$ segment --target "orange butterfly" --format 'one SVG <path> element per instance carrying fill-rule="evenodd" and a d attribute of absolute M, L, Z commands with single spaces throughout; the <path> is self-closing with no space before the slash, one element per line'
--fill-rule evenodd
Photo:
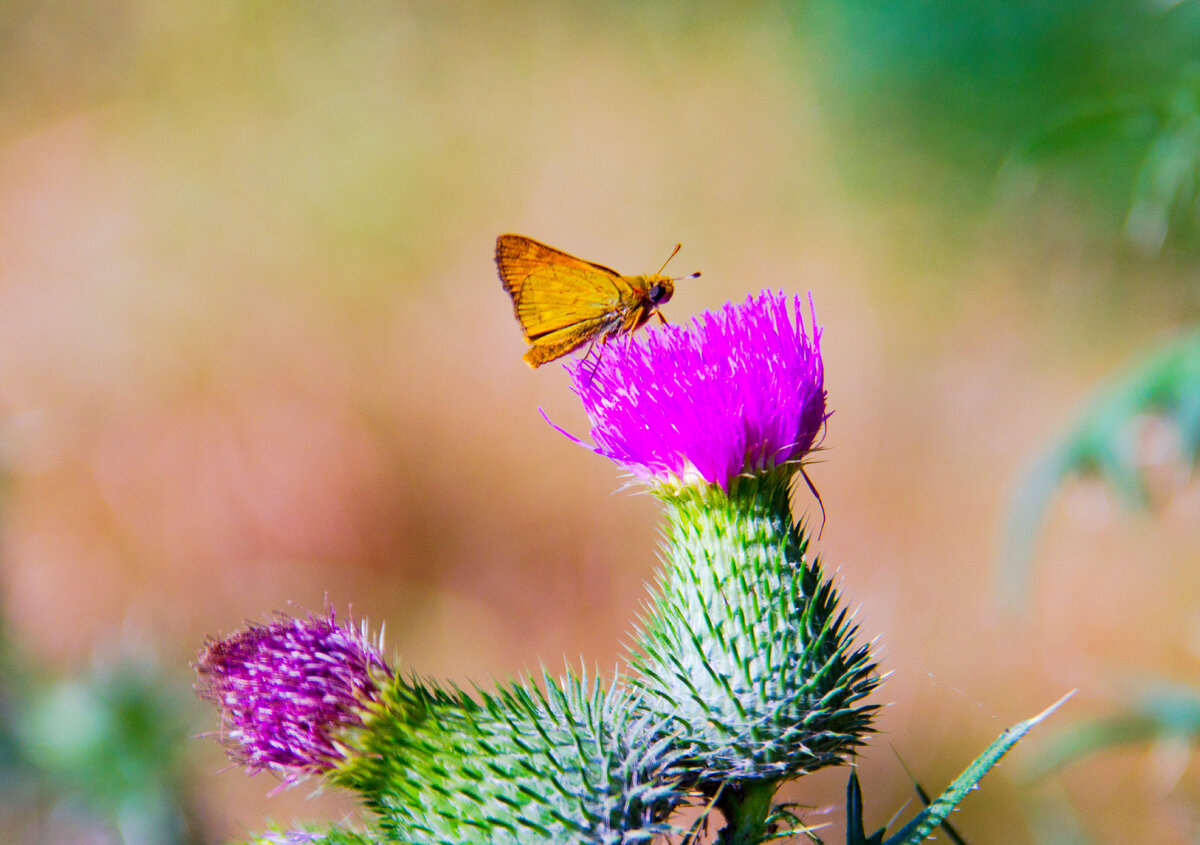
<path fill-rule="evenodd" d="M 563 356 L 590 342 L 601 341 L 636 330 L 653 315 L 666 322 L 658 308 L 673 297 L 675 279 L 657 273 L 652 275 L 624 276 L 607 267 L 583 260 L 524 236 L 504 233 L 497 238 L 495 258 L 501 281 L 513 300 L 514 312 L 531 347 L 522 357 L 533 368 Z M 680 250 L 678 243 L 667 262 Z M 685 278 L 699 277 L 699 272 Z"/>

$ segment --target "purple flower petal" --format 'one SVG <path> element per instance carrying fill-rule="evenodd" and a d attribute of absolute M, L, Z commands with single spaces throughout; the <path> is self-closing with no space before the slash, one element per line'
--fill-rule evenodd
<path fill-rule="evenodd" d="M 620 463 L 641 479 L 685 483 L 698 479 L 727 488 L 734 477 L 744 472 L 759 473 L 799 461 L 809 452 L 826 418 L 820 338 L 810 295 L 811 330 L 804 325 L 801 297 L 765 291 L 737 305 L 727 303 L 719 313 L 706 312 L 689 325 L 657 327 L 639 339 L 617 339 L 596 345 L 596 356 L 569 363 L 567 368 L 592 424 L 593 450 Z"/>
<path fill-rule="evenodd" d="M 253 626 L 224 640 L 210 642 L 198 661 L 199 695 L 216 703 L 222 712 L 222 733 L 232 756 L 253 773 L 268 769 L 279 771 L 292 780 L 301 774 L 326 772 L 343 756 L 335 736 L 340 729 L 361 724 L 365 706 L 379 698 L 379 682 L 391 674 L 376 645 L 370 642 L 363 631 L 337 625 L 331 610 L 327 617 L 294 618 L 281 615 L 267 626 Z"/>

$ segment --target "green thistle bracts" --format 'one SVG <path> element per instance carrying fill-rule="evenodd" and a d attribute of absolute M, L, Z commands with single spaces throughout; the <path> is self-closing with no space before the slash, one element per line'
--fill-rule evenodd
<path fill-rule="evenodd" d="M 595 843 L 599 845 L 644 842 L 673 830 L 664 821 L 685 797 L 671 771 L 682 756 L 660 723 L 641 710 L 619 686 L 605 691 L 599 683 L 568 676 L 561 683 L 544 674 L 545 692 L 530 684 L 509 686 L 495 693 L 448 691 L 397 678 L 358 731 L 346 736 L 352 750 L 331 777 L 335 782 L 359 792 L 389 840 L 402 843 Z"/>
<path fill-rule="evenodd" d="M 855 628 L 838 607 L 838 594 L 816 560 L 807 555 L 808 537 L 789 512 L 788 488 L 795 471 L 786 467 L 758 476 L 741 476 L 733 481 L 727 494 L 715 485 L 658 488 L 667 512 L 666 542 L 656 594 L 637 639 L 632 684 L 642 695 L 642 705 L 659 717 L 672 719 L 682 747 L 688 746 L 698 787 L 706 793 L 795 777 L 808 771 L 844 761 L 868 732 L 876 706 L 860 702 L 879 682 L 868 648 L 854 646 Z"/>

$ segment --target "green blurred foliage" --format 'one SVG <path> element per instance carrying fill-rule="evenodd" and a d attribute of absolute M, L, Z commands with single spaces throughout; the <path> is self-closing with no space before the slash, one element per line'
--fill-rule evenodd
<path fill-rule="evenodd" d="M 1030 777 L 1041 777 L 1058 768 L 1075 763 L 1093 753 L 1124 744 L 1142 744 L 1167 741 L 1193 745 L 1200 739 L 1200 689 L 1190 685 L 1143 681 L 1136 684 L 1125 709 L 1112 715 L 1078 722 L 1053 734 L 1041 745 L 1035 758 L 1028 767 Z"/>
<path fill-rule="evenodd" d="M 199 711 L 186 685 L 147 654 L 119 653 L 97 657 L 88 671 L 72 676 L 52 678 L 13 657 L 10 646 L 4 669 L 5 686 L 0 694 L 0 819 L 11 843 L 62 842 L 86 836 L 121 845 L 187 845 L 206 841 L 187 788 L 192 743 Z"/>
<path fill-rule="evenodd" d="M 1168 420 L 1177 430 L 1178 456 L 1190 473 L 1200 455 L 1200 331 L 1192 331 L 1167 343 L 1133 363 L 1098 392 L 1073 425 L 1032 461 L 1011 492 L 1003 539 L 1004 550 L 1001 565 L 1002 593 L 1012 603 L 1024 600 L 1037 539 L 1052 501 L 1066 480 L 1077 477 L 1095 477 L 1107 482 L 1127 505 L 1140 510 L 1150 502 L 1138 452 L 1137 423 L 1150 415 Z"/>
<path fill-rule="evenodd" d="M 808 0 L 792 4 L 800 39 L 809 47 L 824 108 L 842 129 L 845 166 L 860 188 L 909 195 L 950 212 L 940 219 L 952 227 L 991 211 L 1000 195 L 1028 193 L 1031 184 L 1048 183 L 1074 197 L 1077 210 L 1099 227 L 1101 236 L 1124 232 L 1137 247 L 1153 253 L 1166 243 L 1194 252 L 1200 243 L 1195 210 L 1198 108 L 1193 69 L 1200 56 L 1200 4 L 1137 2 L 1133 0 L 1016 0 L 931 0 L 890 3 Z"/>
<path fill-rule="evenodd" d="M 1088 832 L 1100 832 L 1080 818 L 1072 800 L 1051 775 L 1066 767 L 1084 764 L 1093 755 L 1127 745 L 1162 747 L 1174 746 L 1185 760 L 1192 757 L 1200 735 L 1200 689 L 1189 685 L 1150 680 L 1134 682 L 1124 702 L 1111 714 L 1076 722 L 1051 733 L 1025 768 L 1030 785 L 1027 802 L 1029 821 L 1038 842 L 1047 845 L 1090 845 L 1095 841 Z"/>
<path fill-rule="evenodd" d="M 146 644 L 131 641 L 95 648 L 89 668 L 78 673 L 56 673 L 40 664 L 12 638 L 6 620 L 0 614 L 0 830 L 9 845 L 64 843 L 84 840 L 121 845 L 196 845 L 207 840 L 188 788 L 194 737 L 201 710 L 180 672 L 167 670 Z M 0 463 L 0 525 L 6 515 L 7 477 Z"/>
<path fill-rule="evenodd" d="M 1035 562 L 1038 536 L 1047 519 L 1051 504 L 1069 479 L 1094 478 L 1108 484 L 1127 508 L 1142 511 L 1154 504 L 1139 449 L 1138 424 L 1151 416 L 1165 421 L 1175 430 L 1175 458 L 1191 476 L 1200 453 L 1200 331 L 1194 330 L 1168 342 L 1127 367 L 1098 392 L 1074 424 L 1032 461 L 1010 493 L 1001 560 L 1001 593 L 1010 606 L 1024 606 L 1028 600 L 1030 574 Z M 1057 769 L 1082 762 L 1091 755 L 1128 744 L 1153 745 L 1170 741 L 1192 749 L 1200 739 L 1200 692 L 1193 686 L 1157 681 L 1139 681 L 1110 714 L 1074 723 L 1049 737 L 1027 769 L 1031 778 L 1042 777 Z M 1087 842 L 1084 825 L 1075 820 L 1062 796 L 1053 801 L 1035 797 L 1030 806 L 1031 821 L 1042 842 Z"/>
<path fill-rule="evenodd" d="M 1058 788 L 1047 788 L 1037 792 L 1028 799 L 1027 815 L 1034 841 L 1040 845 L 1096 845 L 1096 841 L 1086 831 L 1065 790 Z"/>

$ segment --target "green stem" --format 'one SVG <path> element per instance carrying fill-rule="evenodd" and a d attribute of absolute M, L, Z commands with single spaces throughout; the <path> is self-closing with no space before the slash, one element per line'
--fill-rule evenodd
<path fill-rule="evenodd" d="M 757 845 L 772 835 L 767 823 L 771 813 L 773 798 L 778 785 L 778 781 L 766 781 L 726 791 L 717 803 L 727 820 L 727 825 L 718 833 L 717 845 Z"/>

